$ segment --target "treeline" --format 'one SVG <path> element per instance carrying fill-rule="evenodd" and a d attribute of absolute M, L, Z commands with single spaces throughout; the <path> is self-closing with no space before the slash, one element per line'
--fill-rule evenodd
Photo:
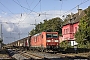
<path fill-rule="evenodd" d="M 43 31 L 49 31 L 54 32 L 58 32 L 60 36 L 62 33 L 62 28 L 63 20 L 58 17 L 55 17 L 57 18 L 53 18 L 48 20 L 42 20 L 45 22 L 42 23 L 41 21 L 40 23 L 36 25 L 35 29 L 33 29 L 30 33 L 30 35 L 33 35 L 39 33 Z"/>

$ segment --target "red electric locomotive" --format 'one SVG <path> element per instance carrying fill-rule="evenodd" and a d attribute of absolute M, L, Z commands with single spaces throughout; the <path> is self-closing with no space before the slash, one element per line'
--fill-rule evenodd
<path fill-rule="evenodd" d="M 58 32 L 43 32 L 38 34 L 37 34 L 31 37 L 30 43 L 31 47 L 36 48 L 40 48 L 41 51 L 43 49 L 44 50 L 48 49 L 46 50 L 56 50 L 59 46 L 59 39 Z"/>

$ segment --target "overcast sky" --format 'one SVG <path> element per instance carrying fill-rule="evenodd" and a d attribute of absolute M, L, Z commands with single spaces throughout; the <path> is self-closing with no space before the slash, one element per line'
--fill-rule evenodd
<path fill-rule="evenodd" d="M 49 19 L 53 18 L 58 17 L 62 18 L 62 15 L 65 15 L 71 13 L 71 12 L 76 13 L 78 8 L 77 5 L 79 5 L 79 8 L 83 9 L 83 10 L 87 8 L 89 5 L 90 7 L 90 1 L 88 0 L 0 0 L 0 24 L 2 24 L 2 30 L 3 42 L 7 44 L 7 43 L 11 43 L 12 42 L 23 38 L 27 36 L 28 36 L 28 32 L 29 32 L 33 29 L 34 29 L 35 26 L 31 24 L 35 24 L 35 20 L 36 20 L 36 24 L 41 23 L 39 22 L 43 22 L 44 19 Z"/>

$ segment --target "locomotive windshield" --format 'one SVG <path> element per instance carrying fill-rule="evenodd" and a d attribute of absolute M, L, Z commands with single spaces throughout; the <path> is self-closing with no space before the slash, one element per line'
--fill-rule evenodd
<path fill-rule="evenodd" d="M 48 38 L 52 38 L 52 34 L 46 34 L 47 39 Z"/>
<path fill-rule="evenodd" d="M 58 34 L 53 34 L 53 36 L 52 34 L 53 38 L 57 38 L 58 36 Z"/>
<path fill-rule="evenodd" d="M 48 34 L 50 33 L 46 34 L 46 38 L 57 38 L 58 36 L 58 34 Z"/>

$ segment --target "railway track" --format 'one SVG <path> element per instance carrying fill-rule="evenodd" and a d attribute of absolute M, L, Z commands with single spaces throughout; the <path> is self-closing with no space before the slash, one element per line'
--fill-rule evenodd
<path fill-rule="evenodd" d="M 34 54 L 27 52 L 21 52 L 20 54 L 25 57 L 29 59 L 35 59 L 35 60 L 39 59 L 40 60 L 44 59 L 51 60 L 49 58 L 45 58 L 45 57 Z"/>
<path fill-rule="evenodd" d="M 63 60 L 67 59 L 65 60 L 70 59 L 84 59 L 88 60 L 88 58 L 87 57 L 83 57 L 75 54 L 76 55 L 70 54 L 63 54 L 59 53 L 55 54 L 42 52 L 33 51 L 35 52 L 31 51 L 27 51 L 15 50 L 19 53 L 17 53 L 12 56 L 18 60 Z"/>
<path fill-rule="evenodd" d="M 16 60 L 10 56 L 10 52 L 9 54 L 8 51 L 5 49 L 1 49 L 0 52 L 0 60 Z"/>
<path fill-rule="evenodd" d="M 17 60 L 32 60 L 30 59 L 37 60 L 51 60 L 49 59 L 44 57 L 36 54 L 30 53 L 32 52 L 18 50 L 16 49 L 12 50 L 14 49 L 8 49 L 8 52 L 12 58 L 15 58 Z M 37 52 L 36 51 L 36 53 L 37 53 Z"/>

